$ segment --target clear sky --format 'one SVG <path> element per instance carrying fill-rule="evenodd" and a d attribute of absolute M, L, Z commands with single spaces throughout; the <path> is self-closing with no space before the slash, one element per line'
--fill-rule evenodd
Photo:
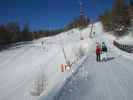
<path fill-rule="evenodd" d="M 79 0 L 0 0 L 0 24 L 4 24 L 13 21 L 18 21 L 20 24 L 21 25 L 28 22 L 30 27 L 33 29 L 31 30 L 45 29 L 49 27 L 50 28 L 58 28 L 62 27 L 74 18 L 74 17 L 79 16 Z M 85 14 L 92 19 L 96 19 L 98 15 L 108 8 L 108 9 L 112 7 L 113 1 L 114 0 L 82 0 L 84 5 Z"/>

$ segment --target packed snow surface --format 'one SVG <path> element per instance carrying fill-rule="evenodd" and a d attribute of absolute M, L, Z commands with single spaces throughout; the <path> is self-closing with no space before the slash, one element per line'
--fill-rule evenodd
<path fill-rule="evenodd" d="M 133 62 L 133 55 L 125 52 L 121 51 L 112 44 L 116 38 L 111 35 L 109 35 L 103 31 L 102 26 L 100 22 L 94 24 L 93 32 L 95 30 L 95 37 L 90 39 L 91 24 L 86 28 L 81 30 L 77 29 L 73 29 L 71 30 L 52 37 L 42 38 L 38 40 L 35 40 L 29 43 L 22 44 L 4 51 L 0 52 L 0 100 L 132 100 L 133 98 L 133 66 L 132 68 Z M 95 51 L 96 42 L 102 42 L 104 41 L 107 45 L 109 50 L 108 55 L 108 60 L 105 62 L 96 62 Z M 32 90 L 34 91 L 33 84 L 35 81 L 41 79 L 46 80 L 46 85 L 43 92 L 38 96 L 32 95 Z M 73 64 L 71 70 L 67 70 L 66 72 L 61 72 L 60 64 L 67 64 L 63 52 L 63 48 L 67 58 Z M 84 53 L 83 57 L 79 59 L 79 54 L 83 52 Z M 81 35 L 85 40 L 79 40 Z M 42 46 L 42 41 L 45 43 Z"/>

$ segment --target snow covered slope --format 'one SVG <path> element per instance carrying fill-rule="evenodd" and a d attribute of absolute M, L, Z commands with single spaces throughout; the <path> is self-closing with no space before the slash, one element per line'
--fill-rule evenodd
<path fill-rule="evenodd" d="M 92 46 L 87 59 L 83 61 L 81 66 L 77 72 L 76 71 L 63 86 L 60 90 L 54 97 L 55 98 L 48 98 L 42 97 L 41 100 L 87 100 L 132 100 L 133 96 L 132 97 L 133 87 L 132 85 L 133 81 L 132 82 L 133 74 L 133 67 L 132 69 L 133 62 L 133 58 L 132 60 L 133 55 L 119 50 L 113 44 L 113 40 L 117 39 L 116 38 L 103 32 L 102 30 L 100 31 L 102 28 L 100 24 L 99 26 L 97 26 L 95 30 L 96 32 L 96 36 L 93 41 L 94 45 L 92 45 Z M 98 42 L 102 42 L 104 41 L 107 45 L 109 50 L 107 62 L 102 61 L 104 62 L 97 63 L 95 60 L 95 43 Z M 88 32 L 88 29 L 85 29 L 84 32 Z"/>
<path fill-rule="evenodd" d="M 60 92 L 57 93 L 53 100 L 132 100 L 133 98 L 132 91 L 133 93 L 133 80 L 132 82 L 133 75 L 133 71 L 132 64 L 133 66 L 133 61 L 125 58 L 122 56 L 120 56 L 112 53 L 108 55 L 110 55 L 110 59 L 106 62 L 102 62 L 98 63 L 95 61 L 95 55 L 93 54 L 84 62 L 82 66 L 77 72 L 70 80 L 70 81 L 66 83 L 60 91 Z M 46 99 L 41 99 L 44 100 Z"/>
<path fill-rule="evenodd" d="M 125 100 L 131 100 L 132 84 L 133 83 L 128 81 L 133 78 L 132 73 L 132 59 L 129 59 L 133 56 L 121 51 L 112 45 L 112 41 L 116 38 L 103 32 L 102 26 L 100 22 L 95 23 L 93 31 L 95 31 L 96 35 L 92 40 L 89 36 L 91 29 L 91 25 L 86 28 L 82 30 L 76 29 L 71 30 L 58 35 L 52 37 L 42 38 L 38 40 L 35 40 L 27 44 L 23 44 L 5 51 L 0 52 L 0 100 L 54 100 L 52 99 L 59 100 L 81 100 L 80 98 L 86 99 L 87 98 L 93 100 L 124 100 L 120 98 L 124 96 Z M 112 57 L 107 63 L 103 62 L 104 63 L 95 63 L 95 44 L 97 41 L 100 42 L 105 41 L 109 48 L 109 56 Z M 70 88 L 63 90 L 64 95 L 59 91 L 62 91 L 63 87 L 67 87 L 66 83 L 74 81 L 73 78 L 78 77 L 75 75 L 81 75 L 77 70 L 84 67 L 86 71 L 82 73 L 90 77 L 85 83 L 83 78 L 81 81 L 83 82 L 78 82 L 79 86 L 82 91 L 80 92 L 77 91 L 73 93 L 69 97 L 71 98 L 67 98 L 68 92 L 67 94 L 67 90 L 74 91 L 69 84 Z M 30 93 L 33 91 L 33 87 L 34 82 L 42 78 L 43 75 L 46 82 L 46 87 L 40 96 L 34 96 Z M 72 70 L 62 73 L 60 67 L 61 64 L 66 64 L 65 60 L 64 55 L 61 48 L 64 48 L 67 58 L 73 63 Z M 77 59 L 82 50 L 83 54 L 84 52 L 84 57 L 81 59 Z M 84 40 L 81 41 L 80 38 L 81 34 L 83 36 Z M 44 41 L 43 47 L 41 42 Z M 126 65 L 130 65 L 126 68 L 125 67 Z M 82 93 L 80 94 L 74 94 L 74 93 Z M 123 52 L 122 56 L 120 52 Z M 71 77 L 73 73 L 74 77 Z M 85 93 L 86 91 L 86 95 L 82 94 Z M 72 83 L 72 88 L 74 84 Z M 127 73 L 129 70 L 129 74 Z M 124 79 L 121 77 L 125 77 Z M 86 86 L 88 87 L 83 87 Z"/>
<path fill-rule="evenodd" d="M 121 43 L 128 44 L 129 45 L 133 45 L 133 37 L 130 35 L 126 36 L 125 36 L 117 40 Z"/>
<path fill-rule="evenodd" d="M 36 96 L 32 96 L 31 93 L 33 86 L 31 85 L 43 75 L 45 76 L 47 82 L 47 86 L 45 90 L 42 94 L 47 95 L 52 91 L 53 91 L 53 88 L 57 87 L 57 84 L 62 84 L 63 81 L 64 83 L 64 77 L 69 75 L 61 72 L 60 67 L 61 64 L 66 64 L 65 59 L 62 50 L 62 48 L 64 48 L 67 58 L 73 62 L 76 60 L 77 52 L 78 54 L 78 49 L 80 48 L 81 44 L 85 44 L 82 46 L 87 53 L 91 44 L 91 43 L 90 39 L 86 39 L 85 41 L 80 41 L 80 30 L 78 29 L 74 29 L 69 31 L 53 37 L 44 38 L 28 43 L 22 44 L 16 47 L 11 48 L 11 49 L 0 52 L 0 100 L 36 100 L 40 97 Z M 41 44 L 42 41 L 44 41 L 44 45 Z"/>
<path fill-rule="evenodd" d="M 95 38 L 95 42 L 102 42 L 104 41 L 107 45 L 109 49 L 108 55 L 108 59 L 105 63 L 105 61 L 100 62 L 96 62 L 95 58 L 96 59 L 94 51 L 95 51 L 95 45 L 91 48 L 94 49 L 89 52 L 91 52 L 87 59 L 83 62 L 81 67 L 79 69 L 69 80 L 60 90 L 56 95 L 53 100 L 132 100 L 133 98 L 133 94 L 132 96 L 133 90 L 133 80 L 132 82 L 133 76 L 133 55 L 125 52 L 121 51 L 114 46 L 112 42 L 116 38 L 112 36 L 107 34 L 100 34 Z"/>

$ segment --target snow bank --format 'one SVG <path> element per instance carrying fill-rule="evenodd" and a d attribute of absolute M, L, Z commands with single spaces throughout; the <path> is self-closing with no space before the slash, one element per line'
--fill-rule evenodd
<path fill-rule="evenodd" d="M 61 50 L 63 47 L 67 58 L 68 61 L 69 59 L 70 63 L 73 63 L 71 71 L 74 72 L 78 68 L 80 64 L 78 63 L 81 63 L 85 57 L 87 57 L 88 54 L 93 42 L 91 38 L 90 40 L 88 37 L 81 41 L 80 38 L 80 33 L 85 35 L 87 34 L 88 36 L 88 30 L 84 31 L 86 33 L 82 33 L 83 31 L 78 29 L 75 29 L 71 30 L 67 32 L 65 32 L 54 37 L 48 39 L 48 41 L 57 45 L 60 46 Z M 49 84 L 45 93 L 45 90 L 40 97 L 41 100 L 45 99 L 44 98 L 48 100 L 52 100 L 52 97 L 54 97 L 55 93 L 62 87 L 66 80 L 66 78 L 69 78 L 72 74 L 71 72 L 67 72 L 63 73 L 61 72 L 59 66 L 60 68 L 59 63 L 56 63 L 58 59 L 59 60 L 61 65 L 63 62 L 60 60 L 65 58 L 64 57 L 59 55 L 60 56 L 56 56 L 55 62 L 51 62 L 54 64 L 50 66 L 54 66 L 52 67 L 57 66 L 58 66 L 58 68 L 56 67 L 58 69 L 53 69 L 56 70 L 56 74 L 55 71 L 53 76 L 53 72 L 48 75 L 46 74 L 50 73 L 46 71 L 45 73 L 47 76 L 49 80 L 48 79 Z M 84 54 L 80 57 L 79 58 L 81 51 L 79 50 L 82 50 Z M 59 51 L 62 52 L 62 51 L 63 50 Z M 51 78 L 49 77 L 50 75 L 51 77 Z M 47 69 L 50 70 L 52 69 Z M 63 63 L 65 64 L 65 62 Z M 55 41 L 57 42 L 54 42 Z M 62 54 L 63 56 L 63 53 Z"/>
<path fill-rule="evenodd" d="M 39 100 L 53 100 L 53 99 L 63 86 L 64 86 L 65 82 L 67 82 L 72 75 L 77 72 L 78 69 L 82 64 L 85 59 L 87 59 L 88 56 L 86 56 L 88 55 L 84 56 L 81 60 L 76 63 L 78 64 L 74 64 L 72 67 L 73 69 L 69 72 L 70 71 L 61 74 L 60 77 L 56 78 L 58 79 L 54 81 L 57 81 L 53 83 L 54 85 L 53 89 L 52 87 L 51 90 L 46 93 L 48 94 L 45 93 L 40 96 Z"/>
<path fill-rule="evenodd" d="M 128 44 L 126 45 L 130 44 L 128 45 L 133 45 L 133 37 L 130 35 L 126 36 L 123 37 L 118 39 L 118 42 L 124 44 Z"/>
<path fill-rule="evenodd" d="M 62 73 L 61 70 L 60 65 L 62 64 L 66 64 L 65 58 L 63 53 L 62 48 L 64 48 L 67 58 L 73 65 L 72 69 L 73 71 L 77 69 L 79 65 L 78 62 L 86 56 L 87 56 L 91 47 L 92 43 L 93 43 L 91 38 L 90 40 L 88 36 L 90 31 L 89 25 L 86 29 L 81 30 L 77 29 L 73 29 L 69 31 L 61 33 L 61 34 L 55 36 L 43 38 L 36 40 L 33 41 L 29 43 L 23 43 L 9 50 L 4 51 L 0 52 L 0 99 L 3 100 L 36 100 L 40 98 L 41 97 L 46 97 L 50 95 L 54 95 L 54 91 L 56 92 L 61 86 L 65 81 L 64 79 L 71 76 L 71 72 Z M 44 78 L 40 76 L 45 75 L 45 79 L 43 79 L 47 81 L 47 85 L 39 98 L 39 96 L 32 96 L 31 91 L 33 92 L 36 87 L 38 83 L 38 80 L 40 85 L 41 79 Z M 84 40 L 80 41 L 80 37 L 82 33 L 84 36 Z M 84 54 L 80 57 L 78 56 L 81 55 L 81 52 Z M 42 42 L 43 40 L 44 44 L 42 46 Z M 79 57 L 78 59 L 76 58 Z"/>

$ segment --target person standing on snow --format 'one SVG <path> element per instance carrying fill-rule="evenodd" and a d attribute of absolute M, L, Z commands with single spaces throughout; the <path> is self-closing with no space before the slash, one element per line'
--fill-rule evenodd
<path fill-rule="evenodd" d="M 43 51 L 45 49 L 44 42 L 44 41 L 41 42 L 42 47 Z"/>
<path fill-rule="evenodd" d="M 103 59 L 106 60 L 107 60 L 107 50 L 108 52 L 107 47 L 105 43 L 106 42 L 102 42 L 102 47 Z"/>
<path fill-rule="evenodd" d="M 96 47 L 96 61 L 100 61 L 101 59 L 101 48 L 98 44 Z"/>

